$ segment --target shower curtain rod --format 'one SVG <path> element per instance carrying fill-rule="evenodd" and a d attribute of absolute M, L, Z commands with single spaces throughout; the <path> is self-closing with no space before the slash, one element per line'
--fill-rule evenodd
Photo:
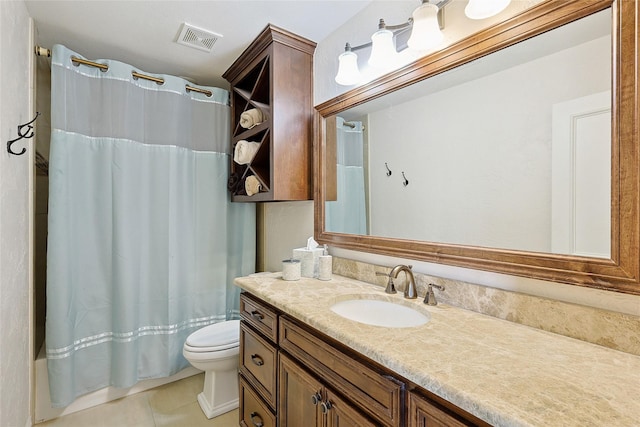
<path fill-rule="evenodd" d="M 103 71 L 108 71 L 108 65 L 87 60 L 73 56 L 72 55 L 71 60 L 75 65 L 81 64 L 98 68 Z M 134 79 L 140 78 L 154 82 L 160 85 L 164 84 L 164 79 L 146 75 L 132 70 L 132 75 Z M 185 90 L 188 92 L 192 91 L 205 94 L 208 98 L 212 96 L 212 92 L 208 90 L 195 87 L 189 85 L 185 85 Z M 42 56 L 51 57 L 51 50 L 39 46 L 35 46 L 35 54 L 38 56 Z"/>
<path fill-rule="evenodd" d="M 356 128 L 356 124 L 352 122 L 346 121 L 344 121 L 343 124 L 343 126 L 346 126 L 352 129 L 354 129 Z M 361 128 L 363 132 L 365 129 L 365 127 L 363 126 Z"/>

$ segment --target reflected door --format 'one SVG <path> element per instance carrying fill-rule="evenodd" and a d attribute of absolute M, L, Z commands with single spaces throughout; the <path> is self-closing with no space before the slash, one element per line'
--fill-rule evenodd
<path fill-rule="evenodd" d="M 610 258 L 610 224 L 611 176 L 610 161 L 602 161 L 611 158 L 611 93 L 607 91 L 554 105 L 553 109 L 552 170 L 552 252 L 604 258 Z"/>

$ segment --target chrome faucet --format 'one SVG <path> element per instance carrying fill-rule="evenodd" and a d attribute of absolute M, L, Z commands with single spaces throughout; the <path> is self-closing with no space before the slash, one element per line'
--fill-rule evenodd
<path fill-rule="evenodd" d="M 411 268 L 413 266 L 402 265 L 398 265 L 393 268 L 389 274 L 390 281 L 394 278 L 396 278 L 400 271 L 404 271 L 407 278 L 407 284 L 404 291 L 404 298 L 411 299 L 417 298 L 417 290 L 414 277 Z"/>

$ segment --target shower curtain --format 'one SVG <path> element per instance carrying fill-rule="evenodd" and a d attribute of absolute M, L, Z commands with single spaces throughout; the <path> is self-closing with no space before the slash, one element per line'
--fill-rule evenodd
<path fill-rule="evenodd" d="M 141 379 L 169 376 L 190 365 L 181 354 L 185 338 L 197 328 L 239 316 L 239 291 L 233 284 L 233 278 L 255 272 L 255 205 L 231 203 L 227 192 L 229 124 L 228 91 L 210 87 L 211 96 L 185 90 L 185 79 L 163 75 L 164 85 L 132 77 L 133 66 L 111 60 L 96 61 L 108 65 L 108 71 L 85 65 L 73 65 L 70 56 L 83 57 L 58 44 L 53 50 L 52 65 L 50 183 L 47 292 L 46 349 L 52 405 L 65 407 L 79 395 L 107 386 L 130 387 Z"/>
<path fill-rule="evenodd" d="M 364 155 L 362 123 L 353 121 L 346 125 L 343 117 L 337 117 L 337 200 L 326 202 L 325 225 L 327 231 L 352 234 L 367 234 L 367 218 L 364 179 Z"/>

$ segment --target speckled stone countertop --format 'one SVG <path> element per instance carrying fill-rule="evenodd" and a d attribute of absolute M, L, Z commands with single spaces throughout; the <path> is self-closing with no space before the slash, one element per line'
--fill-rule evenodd
<path fill-rule="evenodd" d="M 640 400 L 637 396 L 640 385 L 640 357 L 447 305 L 425 306 L 421 298 L 407 301 L 401 294 L 387 295 L 382 287 L 335 275 L 330 282 L 304 278 L 290 283 L 282 280 L 280 273 L 260 273 L 235 279 L 236 285 L 299 320 L 332 337 L 413 382 L 495 426 L 640 426 Z M 403 328 L 388 328 L 368 325 L 345 319 L 330 310 L 332 304 L 350 298 L 369 298 L 394 301 L 429 314 L 431 320 L 422 326 Z"/>

